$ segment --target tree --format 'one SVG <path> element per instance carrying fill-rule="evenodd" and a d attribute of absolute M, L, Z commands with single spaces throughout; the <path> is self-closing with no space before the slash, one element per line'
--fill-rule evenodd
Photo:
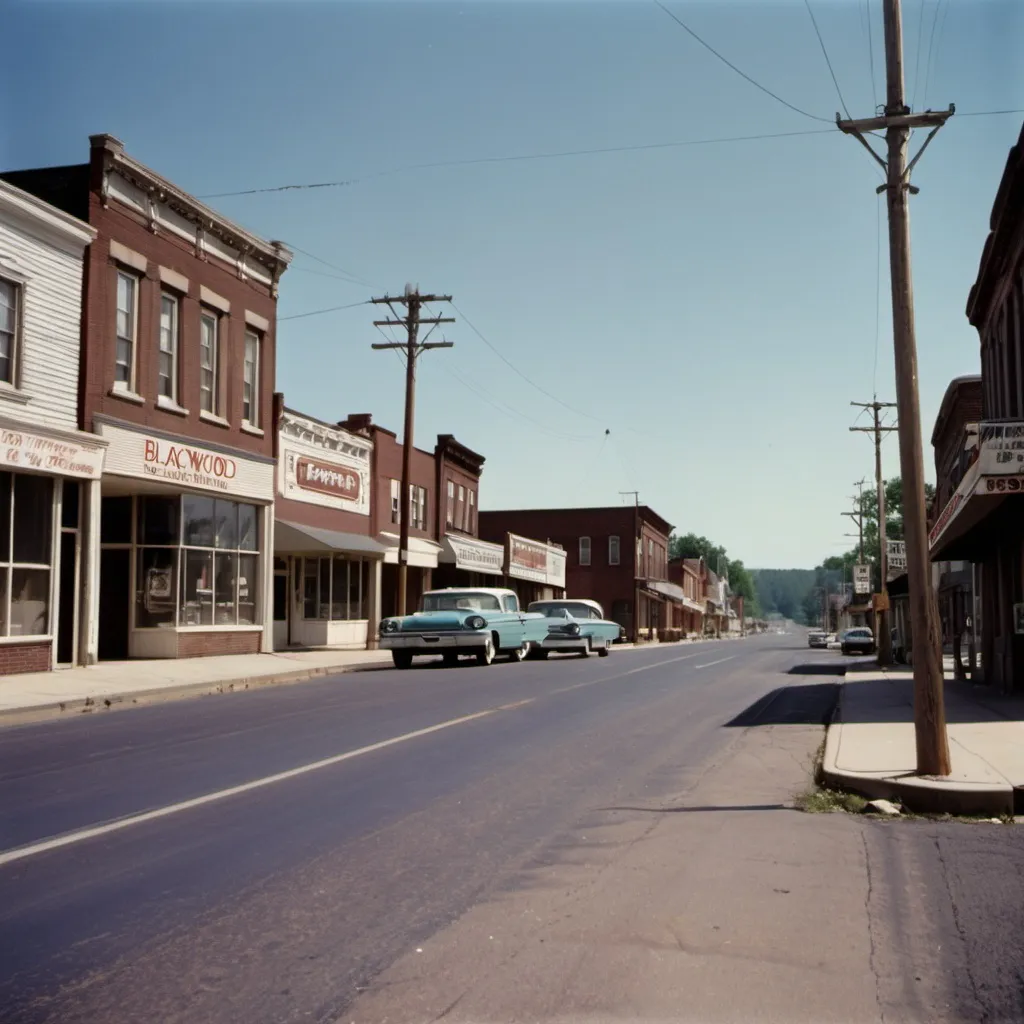
<path fill-rule="evenodd" d="M 759 603 L 765 615 L 776 614 L 788 619 L 799 622 L 808 622 L 804 607 L 804 598 L 815 582 L 815 570 L 793 569 L 758 569 L 751 572 L 758 596 Z"/>
<path fill-rule="evenodd" d="M 720 569 L 723 574 L 727 572 L 728 562 L 724 548 L 713 544 L 707 537 L 699 537 L 692 532 L 682 536 L 672 535 L 669 542 L 669 558 L 698 558 L 703 557 L 707 566 L 718 574 Z"/>

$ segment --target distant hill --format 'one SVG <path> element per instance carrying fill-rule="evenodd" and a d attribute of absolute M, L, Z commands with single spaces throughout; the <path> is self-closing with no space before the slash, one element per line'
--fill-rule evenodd
<path fill-rule="evenodd" d="M 802 569 L 752 569 L 751 573 L 762 610 L 765 616 L 776 614 L 805 625 L 804 600 L 815 585 L 816 575 L 814 570 Z"/>

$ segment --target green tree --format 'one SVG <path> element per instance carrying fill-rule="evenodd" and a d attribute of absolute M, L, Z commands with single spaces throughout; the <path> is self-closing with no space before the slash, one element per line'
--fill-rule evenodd
<path fill-rule="evenodd" d="M 726 573 L 728 560 L 724 548 L 714 544 L 706 537 L 698 536 L 692 532 L 682 536 L 672 535 L 669 542 L 669 552 L 670 558 L 698 558 L 703 557 L 708 567 L 717 573 L 720 567 L 722 574 Z"/>

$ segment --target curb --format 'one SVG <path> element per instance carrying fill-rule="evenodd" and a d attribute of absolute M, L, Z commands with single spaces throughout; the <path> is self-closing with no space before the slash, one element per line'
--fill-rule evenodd
<path fill-rule="evenodd" d="M 1014 813 L 1014 789 L 1010 783 L 974 783 L 946 781 L 934 777 L 912 776 L 887 776 L 838 769 L 837 762 L 841 740 L 843 683 L 841 683 L 837 704 L 826 733 L 824 754 L 821 767 L 821 781 L 830 787 L 856 793 L 869 798 L 895 800 L 912 812 L 997 817 Z"/>

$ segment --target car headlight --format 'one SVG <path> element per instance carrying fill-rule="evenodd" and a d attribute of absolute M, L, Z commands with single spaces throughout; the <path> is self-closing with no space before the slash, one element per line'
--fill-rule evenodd
<path fill-rule="evenodd" d="M 380 629 L 380 633 L 389 633 L 397 631 L 398 627 L 398 622 L 393 619 L 386 619 L 381 622 Z"/>
<path fill-rule="evenodd" d="M 580 634 L 580 627 L 578 623 L 570 623 L 567 627 L 567 632 L 570 634 L 575 636 Z"/>
<path fill-rule="evenodd" d="M 465 621 L 466 628 L 473 630 L 479 630 L 484 628 L 487 624 L 485 619 L 479 615 L 475 615 L 468 617 Z"/>

